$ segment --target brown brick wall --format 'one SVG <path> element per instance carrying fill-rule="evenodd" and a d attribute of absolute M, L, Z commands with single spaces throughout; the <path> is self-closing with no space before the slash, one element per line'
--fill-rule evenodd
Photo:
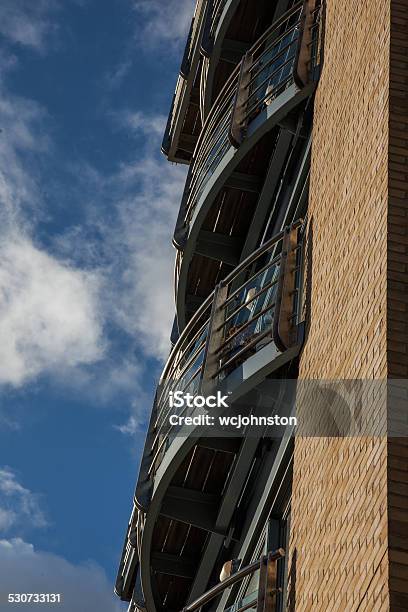
<path fill-rule="evenodd" d="M 309 214 L 309 225 L 312 235 L 309 251 L 310 295 L 306 299 L 310 324 L 300 364 L 300 379 L 381 379 L 387 376 L 387 258 L 390 22 L 390 0 L 327 0 L 325 62 L 316 97 Z M 389 609 L 388 570 L 387 443 L 384 438 L 305 438 L 296 439 L 292 510 L 289 595 L 290 609 L 328 612 L 334 610 L 375 612 Z M 299 419 L 315 408 L 299 402 Z M 380 394 L 375 405 L 379 413 L 385 410 L 385 398 Z"/>

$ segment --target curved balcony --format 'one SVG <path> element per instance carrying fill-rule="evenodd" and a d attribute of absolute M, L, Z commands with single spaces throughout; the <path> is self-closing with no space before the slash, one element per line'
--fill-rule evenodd
<path fill-rule="evenodd" d="M 255 167 L 259 171 L 266 163 L 265 149 L 270 150 L 274 145 L 270 142 L 263 148 L 266 139 L 273 137 L 272 130 L 282 123 L 289 114 L 313 93 L 318 79 L 321 56 L 321 4 L 305 13 L 305 3 L 299 2 L 288 12 L 272 25 L 246 54 L 234 71 L 213 106 L 200 135 L 190 167 L 174 237 L 174 244 L 183 253 L 177 256 L 177 310 L 180 328 L 183 328 L 187 319 L 186 302 L 190 271 L 196 253 L 200 254 L 197 245 L 202 230 L 208 231 L 216 227 L 224 195 L 230 190 L 246 193 L 254 193 L 260 188 L 252 185 L 248 168 Z M 252 219 L 235 216 L 223 230 L 223 234 L 233 238 L 234 228 L 248 225 Z M 244 202 L 244 208 L 253 210 L 253 197 L 251 205 Z"/>
<path fill-rule="evenodd" d="M 201 95 L 201 111 L 202 117 L 206 118 L 223 85 L 230 75 L 234 67 L 239 63 L 246 52 L 263 34 L 270 24 L 275 22 L 296 3 L 292 0 L 278 0 L 271 2 L 264 0 L 258 0 L 256 9 L 249 3 L 244 0 L 208 0 L 201 44 L 201 49 L 204 59 L 200 85 Z"/>
<path fill-rule="evenodd" d="M 203 29 L 205 10 L 205 0 L 198 0 L 196 6 L 184 52 L 180 68 L 180 72 L 177 82 L 174 96 L 169 114 L 162 144 L 162 151 L 171 162 L 189 163 L 201 130 L 200 99 L 200 84 L 202 61 L 200 53 L 200 47 Z"/>
<path fill-rule="evenodd" d="M 208 388 L 229 389 L 231 403 L 260 387 L 271 373 L 289 364 L 299 352 L 302 341 L 302 246 L 303 224 L 299 221 L 265 243 L 224 279 L 191 320 L 173 349 L 163 372 L 157 391 L 135 495 L 135 506 L 129 526 L 117 583 L 117 593 L 139 609 L 156 610 L 180 610 L 190 596 L 204 591 L 200 581 L 208 579 L 209 563 L 204 571 L 200 565 L 205 554 L 221 545 L 231 531 L 233 516 L 240 496 L 251 473 L 259 442 L 256 437 L 204 437 L 196 432 L 181 431 L 179 426 L 169 425 L 169 393 L 178 390 L 195 394 Z"/>

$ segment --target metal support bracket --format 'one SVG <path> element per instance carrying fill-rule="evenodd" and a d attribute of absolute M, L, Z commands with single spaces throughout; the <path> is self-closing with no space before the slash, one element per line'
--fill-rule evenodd
<path fill-rule="evenodd" d="M 247 52 L 242 59 L 237 86 L 237 90 L 232 111 L 229 133 L 229 139 L 232 145 L 236 148 L 238 148 L 244 139 L 246 134 L 246 127 L 245 112 L 249 95 L 250 69 L 253 63 L 253 57 L 251 53 Z"/>
<path fill-rule="evenodd" d="M 260 575 L 257 608 L 257 612 L 269 612 L 276 609 L 276 598 L 277 592 L 276 588 L 277 570 L 277 561 L 275 553 L 270 553 L 262 558 L 260 564 Z M 284 550 L 279 549 L 283 557 L 284 555 Z"/>
<path fill-rule="evenodd" d="M 315 16 L 315 12 L 319 6 L 319 0 L 305 0 L 303 7 L 301 21 L 301 30 L 299 35 L 297 51 L 293 74 L 296 85 L 301 89 L 307 85 L 311 79 L 311 67 L 310 63 L 312 54 L 313 30 L 313 25 Z"/>
<path fill-rule="evenodd" d="M 205 394 L 210 392 L 215 384 L 214 378 L 219 368 L 217 353 L 223 338 L 223 330 L 222 326 L 224 314 L 223 304 L 226 300 L 228 289 L 227 285 L 220 284 L 215 288 L 211 313 L 209 323 L 209 329 L 203 359 L 204 367 L 202 372 L 201 385 L 201 392 Z"/>
<path fill-rule="evenodd" d="M 296 287 L 296 269 L 298 238 L 298 228 L 290 227 L 286 228 L 283 240 L 279 279 L 277 291 L 276 304 L 273 325 L 273 340 L 278 349 L 283 352 L 295 345 L 297 342 L 297 322 L 294 316 L 294 295 L 296 291 L 301 289 Z"/>

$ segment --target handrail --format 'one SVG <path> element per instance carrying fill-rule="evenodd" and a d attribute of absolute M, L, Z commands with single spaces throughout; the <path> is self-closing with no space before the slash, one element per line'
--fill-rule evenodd
<path fill-rule="evenodd" d="M 187 40 L 185 47 L 181 64 L 180 69 L 180 75 L 186 80 L 188 77 L 191 65 L 191 56 L 190 58 L 191 51 L 191 47 L 193 30 L 195 21 L 195 16 L 192 17 L 191 23 Z"/>
<path fill-rule="evenodd" d="M 209 590 L 194 601 L 183 608 L 181 612 L 194 612 L 215 598 L 222 593 L 228 588 L 241 581 L 246 577 L 254 573 L 263 566 L 262 565 L 268 562 L 275 562 L 284 557 L 285 553 L 284 549 L 280 548 L 274 552 L 264 556 L 260 559 L 253 562 L 216 585 Z"/>
<path fill-rule="evenodd" d="M 226 3 L 226 0 L 215 0 L 213 7 L 212 16 L 211 26 L 210 31 L 210 35 L 213 36 L 216 28 L 217 27 L 223 10 Z"/>
<path fill-rule="evenodd" d="M 278 29 L 295 14 L 301 9 L 304 3 L 304 0 L 301 0 L 292 7 L 287 11 L 266 30 L 261 36 L 254 44 L 249 51 L 253 54 L 256 54 L 260 49 L 264 42 L 268 39 L 270 35 L 273 31 Z"/>

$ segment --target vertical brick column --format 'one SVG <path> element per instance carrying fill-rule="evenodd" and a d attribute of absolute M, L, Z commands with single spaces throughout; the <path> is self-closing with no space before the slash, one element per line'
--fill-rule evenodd
<path fill-rule="evenodd" d="M 391 0 L 326 0 L 327 7 L 324 67 L 316 95 L 309 209 L 308 288 L 310 292 L 307 297 L 309 326 L 300 364 L 300 379 L 385 379 L 387 375 L 387 302 L 388 280 L 387 256 L 389 245 L 387 238 L 389 198 L 388 176 Z M 387 483 L 387 440 L 383 437 L 366 436 L 358 438 L 297 437 L 295 447 L 290 553 L 289 558 L 289 609 L 298 611 L 329 612 L 333 610 L 378 612 L 389 609 L 388 512 Z M 298 416 L 307 418 L 315 408 L 300 403 Z M 386 410 L 386 398 L 379 399 L 378 412 Z"/>
<path fill-rule="evenodd" d="M 390 93 L 389 146 L 389 201 L 388 234 L 388 373 L 391 378 L 408 379 L 408 0 L 392 0 L 391 5 Z M 390 438 L 388 444 L 388 494 L 389 562 L 389 578 L 391 610 L 398 612 L 408 608 L 408 438 Z"/>

